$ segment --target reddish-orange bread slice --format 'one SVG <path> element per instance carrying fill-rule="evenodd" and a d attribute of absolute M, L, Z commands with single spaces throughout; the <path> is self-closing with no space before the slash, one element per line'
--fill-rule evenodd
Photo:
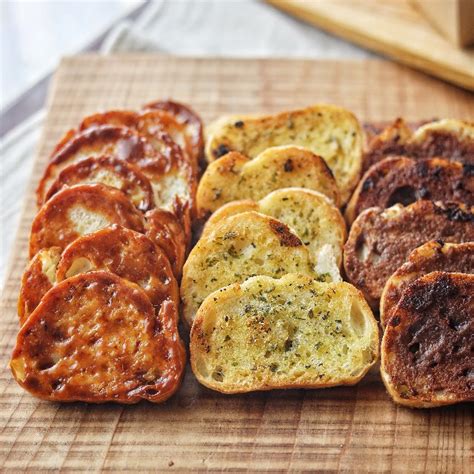
<path fill-rule="evenodd" d="M 102 183 L 118 189 L 126 195 L 139 210 L 143 211 L 147 211 L 154 207 L 154 201 L 153 190 L 149 180 L 137 167 L 122 160 L 116 158 L 105 156 L 95 158 L 88 158 L 68 166 L 62 170 L 47 192 L 45 199 L 47 200 L 64 187 L 68 187 L 78 184 L 83 184 Z"/>
<path fill-rule="evenodd" d="M 377 308 L 384 286 L 389 278 L 406 260 L 412 250 L 430 240 L 440 240 L 456 243 L 474 241 L 474 208 L 454 203 L 435 203 L 431 201 L 420 200 L 406 207 L 396 205 L 386 209 L 370 208 L 362 212 L 354 221 L 344 248 L 344 268 L 348 280 L 360 289 L 373 308 Z"/>
<path fill-rule="evenodd" d="M 188 240 L 178 219 L 174 213 L 158 208 L 151 211 L 146 214 L 146 235 L 165 252 L 172 267 L 175 276 L 179 281 L 185 259 Z"/>
<path fill-rule="evenodd" d="M 37 397 L 48 400 L 66 402 L 70 401 L 135 403 L 143 399 L 160 403 L 175 393 L 179 386 L 185 367 L 185 350 L 177 330 L 177 309 L 171 301 L 164 301 L 157 316 L 151 303 L 143 290 L 136 285 L 107 272 L 92 272 L 75 276 L 58 284 L 48 291 L 37 308 L 26 321 L 19 333 L 10 364 L 14 377 L 21 386 Z"/>
<path fill-rule="evenodd" d="M 160 151 L 162 141 L 161 134 L 167 134 L 174 142 L 180 146 L 186 157 L 188 162 L 197 172 L 197 162 L 193 155 L 193 146 L 185 125 L 177 120 L 173 114 L 163 110 L 146 110 L 139 113 L 125 110 L 113 110 L 102 113 L 98 113 L 87 117 L 80 123 L 79 131 L 101 126 L 119 126 L 133 129 L 146 138 Z"/>
<path fill-rule="evenodd" d="M 418 279 L 405 289 L 391 319 L 388 323 L 382 342 L 381 374 L 387 389 L 395 402 L 406 406 L 422 408 L 474 401 L 474 353 L 473 349 L 474 333 L 474 275 L 458 273 L 432 272 Z"/>
<path fill-rule="evenodd" d="M 56 271 L 57 265 L 61 257 L 61 248 L 57 247 L 41 249 L 31 260 L 22 277 L 17 307 L 20 324 L 22 324 L 38 305 L 44 294 L 56 283 Z"/>
<path fill-rule="evenodd" d="M 186 126 L 186 133 L 189 138 L 192 145 L 192 155 L 196 162 L 202 165 L 204 164 L 204 143 L 203 124 L 201 119 L 197 113 L 189 107 L 183 104 L 169 100 L 163 100 L 150 103 L 145 105 L 143 109 L 161 110 L 166 111 L 174 115 L 177 121 Z"/>
<path fill-rule="evenodd" d="M 132 230 L 115 225 L 78 238 L 65 248 L 57 267 L 56 278 L 58 282 L 80 273 L 98 270 L 106 270 L 134 283 L 141 287 L 146 293 L 154 307 L 158 309 L 162 301 L 169 299 L 178 307 L 179 303 L 179 289 L 170 264 L 164 252 L 158 247 L 146 236 Z"/>
<path fill-rule="evenodd" d="M 425 274 L 436 271 L 453 272 L 472 274 L 474 273 L 474 242 L 469 242 L 457 244 L 451 243 L 444 243 L 441 241 L 430 241 L 412 251 L 408 257 L 407 261 L 393 273 L 385 285 L 382 295 L 380 305 L 380 322 L 384 328 L 392 316 L 399 301 L 405 289 L 415 280 Z"/>
<path fill-rule="evenodd" d="M 30 237 L 29 253 L 31 258 L 42 249 L 56 246 L 64 249 L 67 245 L 80 236 L 91 233 L 113 224 L 117 224 L 144 233 L 144 217 L 133 205 L 122 192 L 114 188 L 100 184 L 83 184 L 64 189 L 56 194 L 42 206 L 35 218 L 32 225 Z"/>
<path fill-rule="evenodd" d="M 348 204 L 345 215 L 348 222 L 352 223 L 356 216 L 369 207 L 377 207 L 386 208 L 398 203 L 407 205 L 419 199 L 454 201 L 474 206 L 474 175 L 469 165 L 458 162 L 438 158 L 426 159 L 415 159 L 404 157 L 384 158 L 369 168 L 359 183 Z"/>

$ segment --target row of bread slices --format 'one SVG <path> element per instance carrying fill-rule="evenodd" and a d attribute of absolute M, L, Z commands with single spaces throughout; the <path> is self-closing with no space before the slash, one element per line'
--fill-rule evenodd
<path fill-rule="evenodd" d="M 456 120 L 432 121 L 413 131 L 400 120 L 371 137 L 374 127 L 367 127 L 369 139 L 366 147 L 357 120 L 348 112 L 332 106 L 321 106 L 274 116 L 222 118 L 210 126 L 206 150 L 211 161 L 196 191 L 199 216 L 211 216 L 184 267 L 181 291 L 184 318 L 191 326 L 191 363 L 197 378 L 206 386 L 227 393 L 282 387 L 320 387 L 358 382 L 378 357 L 378 328 L 364 298 L 352 285 L 340 282 L 338 267 L 343 260 L 345 277 L 360 290 L 376 312 L 385 285 L 381 322 L 391 321 L 382 344 L 382 377 L 395 401 L 412 406 L 431 406 L 472 400 L 474 308 L 473 276 L 474 206 L 474 125 Z M 347 203 L 345 215 L 350 231 L 346 242 L 346 226 L 337 207 Z M 453 243 L 428 242 L 435 239 Z M 361 169 L 367 170 L 359 181 Z"/>
<path fill-rule="evenodd" d="M 179 386 L 185 368 L 186 352 L 178 333 L 179 281 L 191 238 L 191 225 L 195 210 L 195 196 L 203 152 L 203 133 L 200 118 L 189 107 L 173 102 L 166 101 L 150 104 L 140 111 L 111 111 L 87 117 L 77 128 L 67 133 L 53 151 L 38 187 L 37 198 L 40 208 L 32 224 L 29 247 L 30 262 L 22 278 L 18 307 L 21 326 L 11 362 L 12 373 L 22 386 L 40 398 L 62 401 L 81 400 L 95 402 L 116 401 L 130 404 L 144 398 L 158 403 L 172 395 Z"/>

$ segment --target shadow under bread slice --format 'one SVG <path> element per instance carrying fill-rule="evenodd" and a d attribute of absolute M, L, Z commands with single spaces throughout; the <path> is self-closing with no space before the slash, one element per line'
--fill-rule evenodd
<path fill-rule="evenodd" d="M 64 402 L 81 401 L 96 403 L 110 402 L 135 403 L 143 399 L 158 403 L 168 399 L 178 388 L 185 368 L 185 350 L 177 330 L 177 309 L 172 301 L 164 301 L 157 314 L 146 294 L 139 286 L 110 273 L 101 271 L 76 275 L 56 285 L 45 294 L 39 305 L 20 329 L 10 364 L 15 379 L 24 388 L 36 397 L 47 400 Z"/>
<path fill-rule="evenodd" d="M 224 218 L 247 211 L 256 211 L 279 220 L 289 226 L 298 235 L 310 252 L 314 265 L 319 261 L 318 256 L 323 252 L 325 247 L 329 246 L 336 261 L 336 265 L 340 268 L 342 261 L 342 249 L 347 235 L 345 222 L 340 212 L 324 194 L 304 188 L 291 187 L 277 190 L 269 194 L 259 201 L 246 200 L 230 202 L 213 213 L 205 225 L 202 236 L 208 234 Z"/>
<path fill-rule="evenodd" d="M 381 374 L 387 389 L 395 402 L 406 406 L 422 408 L 474 401 L 474 353 L 473 349 L 474 333 L 474 275 L 458 273 L 434 272 L 423 276 L 416 280 L 404 290 L 384 333 L 381 350 L 382 357 Z"/>
<path fill-rule="evenodd" d="M 441 241 L 431 241 L 422 245 L 411 252 L 406 262 L 394 272 L 388 280 L 383 291 L 380 304 L 380 320 L 382 327 L 385 327 L 392 316 L 399 301 L 405 289 L 415 280 L 424 275 L 434 271 L 455 272 L 470 274 L 474 274 L 474 242 L 469 242 L 457 244 L 451 243 L 445 243 Z"/>
<path fill-rule="evenodd" d="M 192 369 L 200 383 L 214 390 L 229 394 L 280 388 L 320 388 L 357 383 L 377 360 L 379 339 L 377 324 L 369 307 L 360 292 L 347 282 L 322 283 L 304 275 L 288 274 L 279 279 L 262 276 L 253 277 L 243 283 L 230 285 L 209 295 L 202 304 L 193 323 L 190 345 Z"/>
<path fill-rule="evenodd" d="M 400 157 L 387 158 L 371 166 L 363 176 L 349 202 L 345 214 L 346 219 L 349 224 L 364 210 L 371 207 L 377 207 L 386 208 L 398 203 L 407 205 L 417 200 L 422 199 L 449 201 L 456 201 L 470 206 L 474 205 L 474 168 L 470 165 L 439 158 L 425 159 L 415 159 L 399 156 Z"/>
<path fill-rule="evenodd" d="M 386 209 L 370 208 L 362 212 L 352 224 L 344 249 L 344 268 L 348 280 L 362 291 L 373 308 L 377 308 L 384 286 L 389 278 L 406 260 L 412 250 L 430 240 L 442 240 L 446 242 L 460 243 L 474 241 L 474 217 L 473 208 L 454 203 L 444 203 L 421 200 L 407 206 L 396 205 Z"/>
<path fill-rule="evenodd" d="M 78 274 L 101 270 L 106 270 L 138 285 L 143 289 L 158 313 L 163 300 L 170 300 L 177 308 L 179 304 L 179 289 L 170 264 L 164 252 L 144 235 L 120 226 L 114 225 L 76 239 L 61 253 L 59 248 L 55 247 L 51 249 L 40 251 L 34 258 L 25 272 L 20 292 L 19 305 L 20 324 L 23 324 L 29 315 L 36 307 L 45 293 L 57 283 Z"/>

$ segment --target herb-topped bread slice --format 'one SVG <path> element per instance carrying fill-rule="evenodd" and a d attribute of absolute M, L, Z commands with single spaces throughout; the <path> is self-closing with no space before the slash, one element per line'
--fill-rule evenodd
<path fill-rule="evenodd" d="M 181 297 L 183 304 L 183 317 L 190 326 L 199 307 L 206 297 L 214 291 L 230 284 L 243 281 L 252 276 L 261 275 L 279 277 L 289 273 L 300 273 L 315 277 L 309 252 L 300 239 L 283 223 L 270 217 L 251 211 L 226 218 L 211 232 L 199 240 L 191 252 L 184 266 L 181 287 Z"/>
<path fill-rule="evenodd" d="M 337 266 L 341 266 L 342 258 L 342 250 L 346 237 L 346 226 L 341 214 L 337 208 L 331 203 L 327 197 L 317 191 L 301 188 L 285 188 L 272 192 L 258 202 L 250 200 L 236 201 L 226 204 L 211 215 L 203 231 L 203 235 L 207 234 L 223 219 L 233 215 L 248 211 L 256 211 L 279 220 L 293 229 L 307 247 L 315 265 L 322 250 L 325 246 L 329 245 L 335 258 Z"/>
<path fill-rule="evenodd" d="M 380 305 L 380 322 L 384 328 L 394 313 L 397 305 L 405 289 L 414 281 L 418 278 L 428 273 L 436 271 L 455 272 L 470 274 L 474 274 L 474 242 L 469 242 L 457 244 L 451 243 L 445 243 L 441 241 L 430 241 L 412 251 L 408 257 L 407 261 L 393 273 L 385 285 L 382 295 Z"/>
<path fill-rule="evenodd" d="M 230 151 L 236 151 L 252 158 L 256 157 L 266 149 L 274 146 L 291 145 L 301 146 L 324 158 L 334 175 L 341 191 L 343 203 L 347 201 L 359 178 L 362 162 L 363 132 L 355 116 L 347 110 L 333 105 L 315 105 L 307 108 L 272 115 L 223 117 L 208 127 L 207 132 L 206 154 L 209 161 L 216 160 Z"/>
<path fill-rule="evenodd" d="M 289 274 L 280 279 L 258 276 L 248 279 L 245 283 L 230 285 L 209 295 L 199 309 L 192 328 L 190 345 L 192 369 L 200 383 L 212 389 L 225 393 L 237 393 L 278 388 L 320 388 L 341 385 L 352 385 L 358 382 L 376 361 L 378 356 L 378 327 L 371 311 L 360 292 L 348 283 L 322 283 L 303 275 Z"/>
<path fill-rule="evenodd" d="M 396 205 L 386 209 L 370 208 L 362 212 L 353 223 L 344 250 L 344 268 L 349 281 L 359 288 L 373 307 L 377 308 L 384 286 L 389 278 L 406 260 L 412 250 L 430 240 L 440 240 L 456 243 L 474 241 L 474 209 L 455 203 L 435 203 L 431 201 L 421 200 L 407 206 Z"/>
<path fill-rule="evenodd" d="M 387 389 L 395 402 L 406 406 L 422 408 L 465 402 L 474 402 L 474 386 L 473 382 L 474 358 L 473 348 L 474 334 L 474 275 L 458 273 L 432 272 L 418 279 L 406 288 L 385 330 L 381 351 L 382 356 L 381 375 Z"/>
<path fill-rule="evenodd" d="M 253 160 L 237 152 L 232 152 L 210 164 L 203 175 L 198 187 L 197 196 L 198 214 L 204 217 L 213 212 L 228 202 L 245 199 L 259 200 L 271 192 L 281 188 L 294 187 L 301 187 L 318 191 L 325 195 L 338 207 L 340 200 L 339 192 L 336 182 L 324 160 L 307 149 L 294 146 L 268 148 Z"/>
<path fill-rule="evenodd" d="M 377 207 L 386 208 L 398 203 L 406 205 L 420 199 L 454 201 L 474 206 L 474 175 L 467 164 L 438 158 L 424 159 L 416 159 L 404 157 L 394 157 L 385 159 L 370 167 L 359 183 L 347 206 L 345 214 L 347 221 L 351 223 L 364 210 L 370 207 Z"/>

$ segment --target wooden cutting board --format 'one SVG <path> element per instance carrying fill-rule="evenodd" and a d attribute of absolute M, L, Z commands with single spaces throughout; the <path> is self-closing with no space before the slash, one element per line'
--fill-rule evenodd
<path fill-rule="evenodd" d="M 267 2 L 330 33 L 341 37 L 416 68 L 470 90 L 474 92 L 474 47 L 462 49 L 455 46 L 437 29 L 416 5 L 413 0 L 267 0 Z M 469 0 L 471 4 L 470 8 L 474 8 L 474 0 Z M 421 0 L 429 4 L 430 0 Z M 446 17 L 446 22 L 452 19 Z"/>
<path fill-rule="evenodd" d="M 238 469 L 242 470 L 407 471 L 434 471 L 469 472 L 472 456 L 472 406 L 460 405 L 449 408 L 417 411 L 398 407 L 391 402 L 375 369 L 358 386 L 319 390 L 277 391 L 236 396 L 224 396 L 201 387 L 188 369 L 183 385 L 177 395 L 162 406 L 143 403 L 133 406 L 72 404 L 64 405 L 39 401 L 21 390 L 13 380 L 6 365 L 17 333 L 16 299 L 21 275 L 25 265 L 29 227 L 35 212 L 33 192 L 48 155 L 57 139 L 85 115 L 106 108 L 135 107 L 156 98 L 169 97 L 191 104 L 207 121 L 223 113 L 276 111 L 320 102 L 336 103 L 351 109 L 363 120 L 389 120 L 401 115 L 412 121 L 439 115 L 474 119 L 474 100 L 472 95 L 406 68 L 382 61 L 347 62 L 335 61 L 187 59 L 143 55 L 110 57 L 89 56 L 64 59 L 59 66 L 49 98 L 48 114 L 26 201 L 1 307 L 0 332 L 1 355 L 0 396 L 0 465 L 6 471 L 59 469 L 68 470 L 209 470 Z"/>

